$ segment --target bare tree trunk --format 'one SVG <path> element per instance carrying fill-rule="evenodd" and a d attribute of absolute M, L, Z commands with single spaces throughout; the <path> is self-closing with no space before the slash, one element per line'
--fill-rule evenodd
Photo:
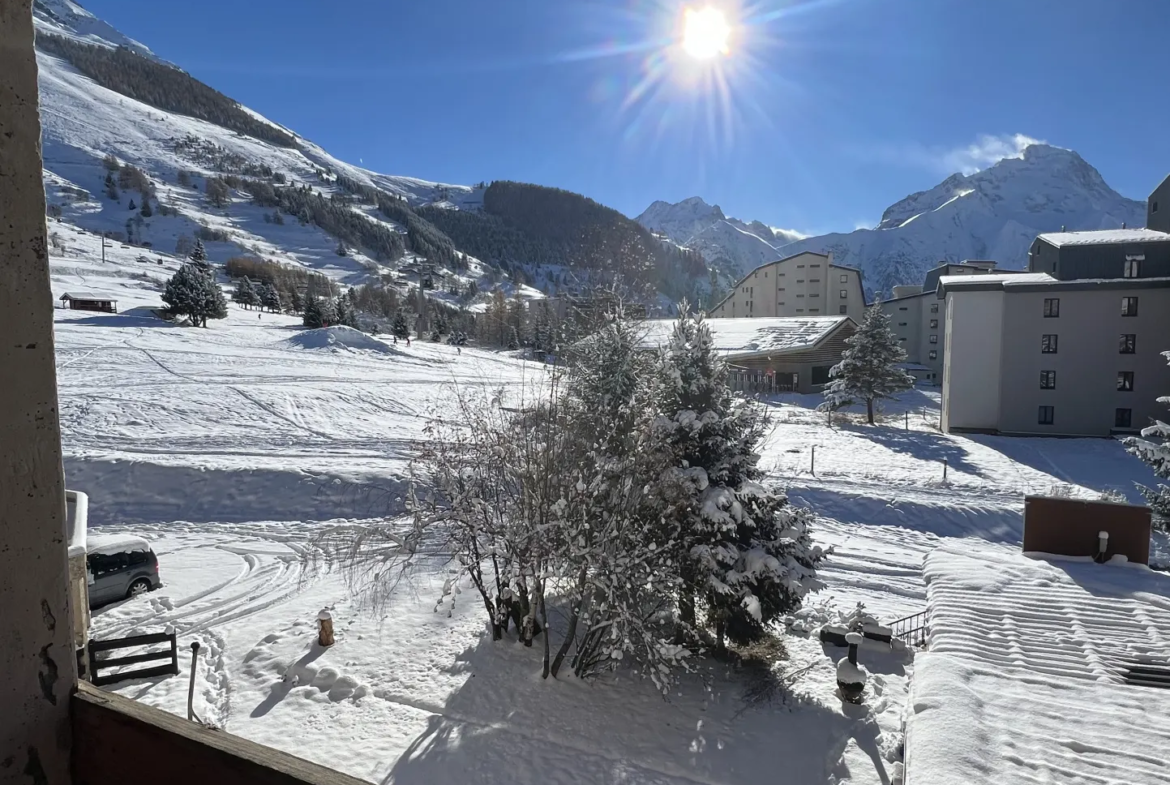
<path fill-rule="evenodd" d="M 868 422 L 870 425 L 874 425 L 873 399 L 869 398 L 867 401 L 867 412 Z"/>
<path fill-rule="evenodd" d="M 587 575 L 586 568 L 582 566 L 577 583 L 578 597 L 571 614 L 568 628 L 563 641 L 551 665 L 551 675 L 555 678 L 575 638 L 576 631 L 585 601 L 584 585 Z"/>
<path fill-rule="evenodd" d="M 537 593 L 536 599 L 542 623 L 545 633 L 543 637 L 543 651 L 542 678 L 548 678 L 550 671 L 550 636 L 548 632 L 548 627 L 547 610 L 544 593 L 544 583 L 542 579 L 536 579 L 534 589 Z"/>

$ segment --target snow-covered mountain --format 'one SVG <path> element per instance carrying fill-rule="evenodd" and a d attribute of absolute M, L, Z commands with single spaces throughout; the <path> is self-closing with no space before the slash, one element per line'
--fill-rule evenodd
<path fill-rule="evenodd" d="M 305 186 L 329 201 L 335 197 L 365 219 L 390 232 L 407 235 L 409 229 L 347 190 L 339 179 L 401 198 L 414 207 L 431 204 L 455 208 L 477 207 L 482 198 L 482 189 L 377 173 L 339 160 L 314 143 L 192 80 L 180 70 L 70 0 L 35 0 L 33 17 L 37 33 L 44 172 L 50 215 L 92 233 L 97 251 L 96 233 L 106 233 L 127 244 L 162 254 L 171 253 L 180 239 L 201 236 L 213 262 L 245 254 L 312 269 L 347 284 L 400 273 L 406 281 L 423 257 L 409 249 L 399 259 L 375 258 L 351 247 L 344 257 L 337 253 L 338 239 L 310 220 L 275 220 L 272 209 L 255 205 L 250 195 L 234 186 L 225 204 L 214 204 L 205 189 L 211 178 L 261 179 L 277 185 Z M 67 52 L 62 40 L 117 53 L 120 47 L 157 64 L 158 72 L 147 72 L 146 89 L 159 74 L 174 74 L 181 89 L 161 88 L 154 94 L 170 101 L 190 84 L 202 91 L 194 101 L 182 95 L 175 100 L 206 110 L 202 119 L 184 111 L 171 111 L 130 96 L 143 89 L 142 66 L 109 60 L 97 63 L 105 84 L 121 78 L 135 89 L 110 89 L 72 63 L 80 48 Z M 117 181 L 121 173 L 104 165 L 110 160 L 140 169 L 154 192 L 153 214 L 144 215 L 141 187 L 109 186 L 108 175 Z M 448 270 L 447 282 L 495 279 L 500 275 L 471 257 L 466 269 Z M 538 291 L 521 286 L 526 296 L 540 296 Z M 447 291 L 434 291 L 431 296 L 447 297 Z"/>
<path fill-rule="evenodd" d="M 895 284 L 920 282 L 926 270 L 943 260 L 990 259 L 1011 270 L 1025 266 L 1028 248 L 1038 234 L 1062 229 L 1089 230 L 1128 226 L 1145 226 L 1146 203 L 1124 197 L 1109 187 L 1098 171 L 1075 152 L 1042 143 L 1025 147 L 1020 157 L 1003 159 L 987 169 L 970 175 L 954 174 L 932 189 L 913 194 L 887 208 L 878 227 L 772 243 L 770 253 L 765 234 L 749 231 L 730 233 L 729 228 L 760 226 L 726 219 L 720 210 L 694 198 L 672 205 L 658 201 L 637 219 L 647 227 L 700 252 L 714 265 L 723 259 L 742 264 L 741 273 L 760 262 L 805 251 L 832 252 L 835 262 L 862 268 L 869 293 L 889 292 Z"/>
<path fill-rule="evenodd" d="M 772 228 L 758 221 L 747 223 L 738 219 L 726 217 L 718 205 L 709 205 L 697 195 L 674 204 L 658 200 L 635 219 L 643 226 L 675 243 L 700 252 L 712 267 L 734 279 L 761 264 L 777 258 L 777 247 L 803 239 L 804 235 L 787 230 Z"/>

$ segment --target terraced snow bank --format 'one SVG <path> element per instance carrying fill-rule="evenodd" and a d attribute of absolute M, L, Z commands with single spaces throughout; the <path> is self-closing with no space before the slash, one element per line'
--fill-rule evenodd
<path fill-rule="evenodd" d="M 967 785 L 971 783 L 1122 783 L 1137 785 L 1165 783 L 1170 762 L 1170 703 L 1166 690 L 1135 684 L 1134 668 L 1166 668 L 1170 660 L 1170 577 L 1135 565 L 1103 565 L 1073 560 L 1038 561 L 1024 556 L 1015 548 L 968 542 L 940 546 L 926 558 L 925 570 L 931 625 L 929 650 L 916 658 L 906 742 L 907 785 Z"/>

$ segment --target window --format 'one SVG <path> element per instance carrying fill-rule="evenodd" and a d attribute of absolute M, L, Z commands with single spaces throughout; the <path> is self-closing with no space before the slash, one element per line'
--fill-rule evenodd
<path fill-rule="evenodd" d="M 785 306 L 785 302 L 782 301 L 778 303 L 778 306 L 781 307 Z"/>
<path fill-rule="evenodd" d="M 1136 316 L 1138 312 L 1138 297 L 1123 297 L 1121 304 L 1121 315 L 1124 317 L 1129 317 Z"/>
<path fill-rule="evenodd" d="M 768 277 L 768 273 L 765 269 L 764 273 L 764 277 L 766 278 Z"/>
<path fill-rule="evenodd" d="M 929 342 L 932 344 L 937 344 L 938 342 L 938 338 L 937 334 L 932 334 L 929 338 Z"/>
<path fill-rule="evenodd" d="M 1117 408 L 1115 411 L 1115 428 L 1132 428 L 1132 409 L 1126 408 Z"/>
<path fill-rule="evenodd" d="M 938 327 L 938 320 L 936 319 L 930 319 L 930 325 L 929 323 L 930 329 L 937 329 Z"/>
<path fill-rule="evenodd" d="M 821 266 L 818 262 L 817 264 L 810 264 L 809 267 L 812 268 L 818 268 Z"/>
<path fill-rule="evenodd" d="M 908 338 L 902 337 L 898 339 L 900 343 L 901 342 L 906 342 Z"/>
<path fill-rule="evenodd" d="M 847 314 L 848 309 L 848 305 L 840 305 L 839 308 L 839 313 L 843 315 Z"/>
<path fill-rule="evenodd" d="M 930 313 L 935 314 L 939 313 L 939 307 L 937 303 L 931 305 L 930 309 Z"/>
<path fill-rule="evenodd" d="M 803 294 L 796 294 L 797 298 L 802 298 L 806 296 Z"/>
<path fill-rule="evenodd" d="M 813 366 L 811 370 L 812 385 L 822 385 L 830 383 L 830 366 Z"/>
<path fill-rule="evenodd" d="M 1119 354 L 1136 354 L 1136 334 L 1123 334 L 1120 336 L 1119 349 Z"/>
<path fill-rule="evenodd" d="M 1151 204 L 1151 212 L 1153 213 L 1157 213 L 1158 211 L 1158 202 L 1154 200 Z"/>
<path fill-rule="evenodd" d="M 799 269 L 804 269 L 806 265 L 802 264 L 798 264 L 797 267 Z"/>
<path fill-rule="evenodd" d="M 1040 373 L 1040 389 L 1055 389 L 1055 370 L 1042 370 Z"/>
<path fill-rule="evenodd" d="M 759 276 L 759 272 L 757 271 L 753 273 L 753 277 L 756 278 L 760 277 Z"/>
<path fill-rule="evenodd" d="M 898 325 L 900 327 L 904 327 L 908 325 L 908 323 L 906 322 L 899 322 Z"/>
<path fill-rule="evenodd" d="M 937 360 L 937 350 L 930 350 L 928 354 L 928 358 L 931 360 Z"/>
<path fill-rule="evenodd" d="M 776 291 L 781 292 L 785 291 L 785 287 L 778 287 Z"/>
<path fill-rule="evenodd" d="M 1133 391 L 1134 387 L 1134 373 L 1131 371 L 1119 371 L 1117 378 L 1117 391 Z"/>
<path fill-rule="evenodd" d="M 1042 353 L 1049 353 L 1053 354 L 1057 353 L 1058 342 L 1057 335 L 1053 334 L 1042 335 Z"/>
<path fill-rule="evenodd" d="M 810 293 L 809 296 L 810 298 L 814 298 L 819 297 L 819 293 Z"/>
<path fill-rule="evenodd" d="M 899 311 L 906 311 L 909 309 L 906 307 L 899 307 Z"/>
<path fill-rule="evenodd" d="M 839 290 L 839 295 L 840 299 L 848 299 L 848 291 L 844 289 L 840 289 L 842 290 Z"/>
<path fill-rule="evenodd" d="M 797 279 L 796 283 L 805 283 L 805 280 L 803 279 Z"/>
<path fill-rule="evenodd" d="M 1060 300 L 1056 298 L 1044 299 L 1043 306 L 1043 316 L 1046 318 L 1052 318 L 1059 317 L 1059 310 Z"/>
<path fill-rule="evenodd" d="M 1124 262 L 1123 275 L 1124 278 L 1137 278 L 1139 275 L 1139 260 L 1135 259 L 1128 259 Z"/>
<path fill-rule="evenodd" d="M 1038 413 L 1038 424 L 1043 425 L 1052 425 L 1054 422 L 1054 406 L 1040 406 Z"/>
<path fill-rule="evenodd" d="M 818 313 L 820 309 L 816 308 L 810 308 L 809 311 L 811 313 Z"/>
<path fill-rule="evenodd" d="M 847 274 L 844 274 L 840 275 L 840 283 L 848 283 L 848 276 Z"/>
<path fill-rule="evenodd" d="M 804 313 L 804 309 L 800 308 L 797 308 L 796 311 L 798 313 Z"/>
<path fill-rule="evenodd" d="M 819 283 L 820 281 L 820 279 L 811 279 L 810 277 L 809 282 L 810 283 Z"/>

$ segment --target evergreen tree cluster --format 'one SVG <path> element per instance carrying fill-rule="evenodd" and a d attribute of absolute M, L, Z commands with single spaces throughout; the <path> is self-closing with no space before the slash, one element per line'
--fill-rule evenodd
<path fill-rule="evenodd" d="M 540 636 L 544 649 L 543 675 L 556 677 L 567 667 L 581 679 L 627 664 L 666 692 L 695 651 L 757 642 L 820 585 L 816 570 L 827 554 L 811 541 L 812 512 L 791 504 L 783 493 L 765 483 L 756 449 L 765 430 L 763 409 L 731 394 L 726 366 L 716 354 L 708 327 L 683 305 L 670 342 L 658 356 L 643 349 L 638 326 L 618 314 L 590 338 L 575 343 L 565 372 L 553 374 L 551 384 L 517 406 L 504 406 L 497 391 L 478 399 L 461 398 L 459 414 L 433 423 L 419 446 L 417 483 L 434 491 L 413 496 L 414 529 L 405 534 L 408 543 L 442 541 L 456 571 L 447 581 L 435 610 L 452 610 L 463 578 L 477 590 L 495 639 L 501 639 L 514 626 L 520 641 L 531 647 Z M 325 551 L 339 557 L 355 588 L 375 602 L 389 601 L 402 570 L 410 570 L 410 556 L 388 562 L 387 555 L 416 552 L 403 546 L 402 528 L 341 526 L 321 538 Z M 564 607 L 567 624 L 549 627 L 545 593 L 554 591 Z"/>
<path fill-rule="evenodd" d="M 332 298 L 338 295 L 340 288 L 323 274 L 254 257 L 232 257 L 224 264 L 225 274 L 237 282 L 237 292 L 243 280 L 248 280 L 259 294 L 261 287 L 270 288 L 275 294 L 275 298 L 270 297 L 265 306 L 277 310 L 269 304 L 279 300 L 279 309 L 291 313 L 302 314 L 307 296 Z M 242 304 L 254 306 L 258 304 L 236 300 Z"/>
<path fill-rule="evenodd" d="M 296 147 L 294 136 L 257 118 L 246 111 L 235 101 L 176 68 L 143 56 L 124 46 L 113 48 L 90 45 L 60 36 L 37 33 L 37 47 L 50 54 L 63 58 L 84 74 L 106 88 L 166 111 L 191 116 L 282 147 Z"/>
<path fill-rule="evenodd" d="M 272 312 L 279 313 L 284 310 L 283 300 L 278 289 L 271 283 L 262 282 L 254 284 L 247 276 L 237 281 L 236 288 L 233 293 L 232 300 L 246 308 L 258 308 Z"/>
<path fill-rule="evenodd" d="M 189 262 L 183 264 L 167 283 L 162 298 L 172 315 L 188 317 L 193 324 L 206 328 L 208 319 L 221 319 L 227 317 L 227 305 L 216 279 L 213 268 L 208 264 L 201 245 L 197 245 Z"/>
<path fill-rule="evenodd" d="M 263 207 L 274 207 L 306 224 L 314 224 L 350 248 L 360 248 L 379 261 L 393 261 L 401 258 L 405 252 L 406 244 L 400 234 L 385 226 L 370 220 L 349 207 L 329 199 L 305 186 L 276 187 L 266 182 L 250 180 L 242 183 L 243 188 L 251 194 L 254 203 Z"/>
<path fill-rule="evenodd" d="M 528 234 L 512 226 L 501 217 L 482 212 L 426 206 L 418 209 L 417 213 L 447 234 L 459 249 L 491 265 L 509 270 L 518 265 L 530 265 L 534 266 L 562 264 L 571 255 L 568 246 L 555 244 L 545 238 Z"/>
<path fill-rule="evenodd" d="M 405 200 L 359 182 L 340 173 L 336 178 L 336 183 L 339 187 L 369 204 L 376 205 L 383 216 L 406 228 L 409 249 L 415 253 L 423 256 L 433 264 L 458 270 L 461 260 L 450 237 L 415 211 Z"/>

